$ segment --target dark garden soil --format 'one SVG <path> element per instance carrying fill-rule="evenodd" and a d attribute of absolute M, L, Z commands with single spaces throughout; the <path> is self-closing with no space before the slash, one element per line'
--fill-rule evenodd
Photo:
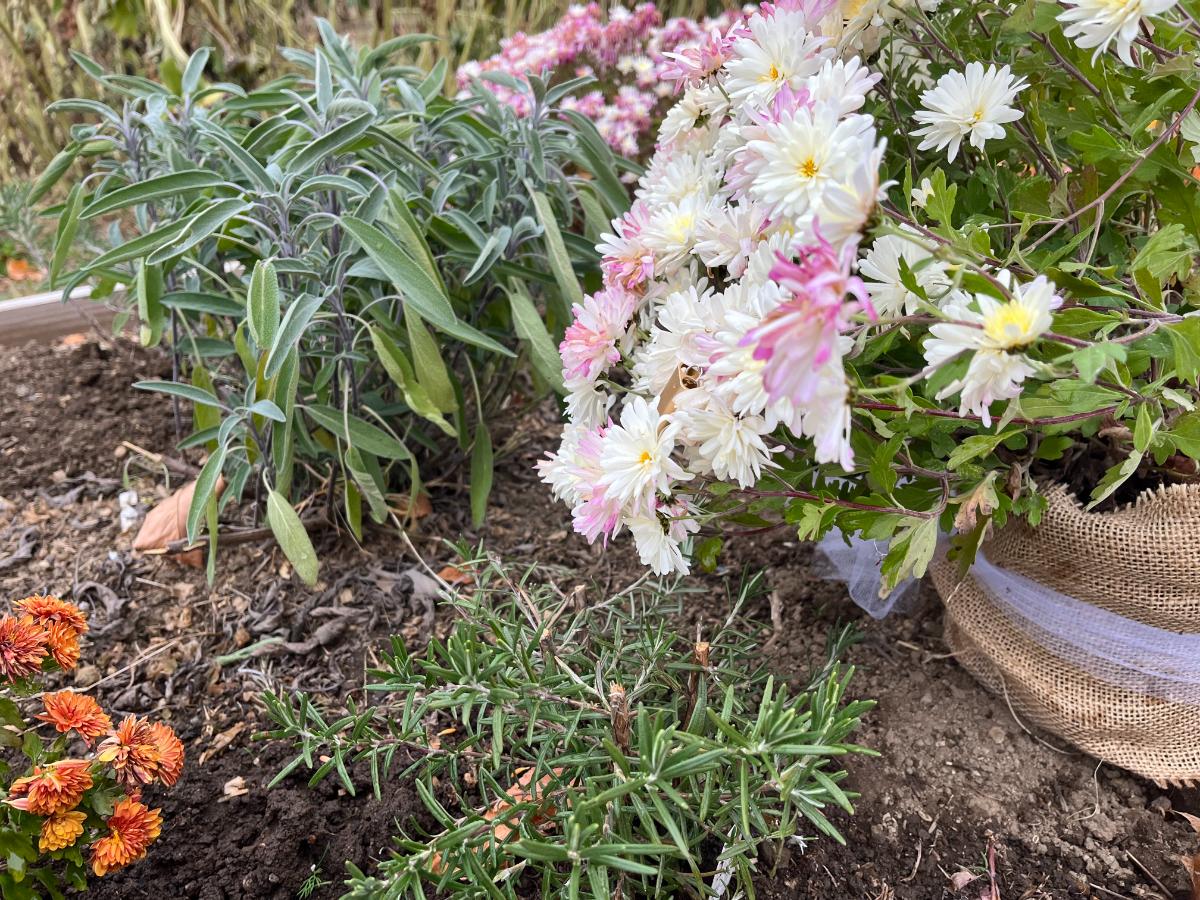
<path fill-rule="evenodd" d="M 267 726 L 259 695 L 266 688 L 310 691 L 332 702 L 358 691 L 387 635 L 397 633 L 416 646 L 446 623 L 405 574 L 415 561 L 395 534 L 373 532 L 361 547 L 328 531 L 318 536 L 322 582 L 312 591 L 298 584 L 271 543 L 227 547 L 212 589 L 200 571 L 129 551 L 133 535 L 119 530 L 117 494 L 125 477 L 149 506 L 180 482 L 123 441 L 153 453 L 173 453 L 175 425 L 169 400 L 129 389 L 134 380 L 167 375 L 165 360 L 127 344 L 90 339 L 74 345 L 0 352 L 0 600 L 51 590 L 89 606 L 92 629 L 75 685 L 93 686 L 113 714 L 151 714 L 172 723 L 188 746 L 188 764 L 179 786 L 148 798 L 163 807 L 164 831 L 146 861 L 96 883 L 88 895 L 98 898 L 292 898 L 314 873 L 327 882 L 313 897 L 337 897 L 345 859 L 367 870 L 387 851 L 395 821 L 410 822 L 420 809 L 409 783 L 391 785 L 382 798 L 345 796 L 332 779 L 311 790 L 297 774 L 269 792 L 264 786 L 290 758 L 290 748 L 252 739 Z M 834 817 L 849 845 L 823 840 L 793 849 L 759 880 L 762 898 L 979 899 L 1191 897 L 1180 857 L 1200 847 L 1200 839 L 1175 811 L 1200 812 L 1196 792 L 1167 792 L 1026 730 L 1001 700 L 983 691 L 946 653 L 936 598 L 925 589 L 911 612 L 877 623 L 861 615 L 839 587 L 812 574 L 808 550 L 786 538 L 740 542 L 722 571 L 696 581 L 707 590 L 690 599 L 686 619 L 713 623 L 726 614 L 722 580 L 747 566 L 764 569 L 783 616 L 763 655 L 777 676 L 800 679 L 818 657 L 834 624 L 854 619 L 866 635 L 849 655 L 858 668 L 852 693 L 879 701 L 857 738 L 882 756 L 849 760 L 850 787 L 862 794 L 856 815 Z M 569 518 L 536 480 L 530 466 L 552 440 L 553 412 L 544 410 L 521 423 L 504 443 L 488 525 L 471 529 L 466 494 L 452 483 L 431 489 L 432 510 L 413 537 L 422 556 L 436 566 L 455 561 L 443 539 L 485 539 L 489 550 L 511 563 L 539 561 L 561 584 L 592 582 L 605 591 L 626 585 L 636 572 L 624 542 L 607 555 L 569 534 Z M 769 625 L 771 604 L 765 595 L 747 613 Z"/>

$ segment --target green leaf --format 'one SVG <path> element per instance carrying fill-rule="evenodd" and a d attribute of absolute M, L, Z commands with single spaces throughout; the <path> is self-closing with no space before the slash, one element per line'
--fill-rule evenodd
<path fill-rule="evenodd" d="M 1110 468 L 1102 478 L 1093 491 L 1091 499 L 1086 508 L 1088 510 L 1093 509 L 1107 498 L 1137 471 L 1144 454 L 1140 451 L 1134 451 L 1126 459 Z"/>
<path fill-rule="evenodd" d="M 1081 379 L 1089 384 L 1094 383 L 1099 373 L 1112 363 L 1123 362 L 1127 359 L 1127 351 L 1124 345 L 1108 342 L 1098 342 L 1075 351 L 1072 356 Z"/>
<path fill-rule="evenodd" d="M 337 436 L 351 446 L 386 459 L 411 459 L 411 453 L 401 441 L 379 428 L 359 418 L 331 407 L 318 405 L 307 405 L 302 407 L 308 416 L 318 424 Z"/>
<path fill-rule="evenodd" d="M 389 511 L 382 487 L 377 481 L 370 467 L 366 465 L 359 451 L 354 448 L 348 448 L 344 456 L 345 464 L 362 496 L 367 499 L 374 521 L 381 524 L 387 517 Z"/>
<path fill-rule="evenodd" d="M 433 255 L 415 217 L 398 189 L 393 188 L 389 195 L 391 215 L 390 219 L 404 247 L 409 253 L 423 268 L 438 288 L 444 291 L 444 286 Z"/>
<path fill-rule="evenodd" d="M 302 174 L 336 153 L 363 135 L 375 119 L 375 113 L 365 113 L 338 126 L 316 140 L 306 142 L 301 150 L 287 164 L 287 172 L 292 175 Z"/>
<path fill-rule="evenodd" d="M 523 283 L 516 279 L 510 279 L 508 292 L 514 323 L 518 336 L 529 344 L 531 360 L 536 371 L 558 393 L 564 393 L 561 357 L 537 309 L 525 288 Z"/>
<path fill-rule="evenodd" d="M 237 198 L 217 200 L 205 207 L 193 217 L 185 221 L 178 236 L 154 250 L 147 258 L 147 262 L 154 264 L 181 255 L 210 237 L 225 226 L 228 221 L 250 209 L 251 203 Z"/>
<path fill-rule="evenodd" d="M 281 549 L 302 581 L 310 587 L 317 583 L 319 564 L 312 542 L 300 518 L 286 498 L 274 490 L 270 490 L 267 499 L 267 516 L 269 525 Z"/>
<path fill-rule="evenodd" d="M 280 293 L 277 275 L 271 260 L 258 260 L 253 270 L 247 296 L 247 307 L 249 331 L 255 343 L 262 352 L 272 348 L 280 322 Z"/>
<path fill-rule="evenodd" d="M 57 153 L 32 186 L 25 202 L 31 207 L 46 195 L 70 168 L 82 149 L 82 144 L 73 142 Z"/>
<path fill-rule="evenodd" d="M 470 500 L 473 524 L 477 527 L 485 520 L 488 498 L 491 491 L 493 479 L 493 447 L 489 431 L 483 422 L 479 422 L 476 428 L 471 461 L 470 484 Z"/>
<path fill-rule="evenodd" d="M 162 380 L 144 380 L 133 383 L 132 388 L 141 390 L 159 392 L 185 399 L 197 404 L 220 409 L 226 409 L 225 405 L 214 395 L 210 391 L 194 385 Z"/>
<path fill-rule="evenodd" d="M 209 457 L 198 476 L 187 518 L 187 535 L 189 543 L 194 543 L 197 538 L 200 520 L 204 516 L 209 499 L 214 495 L 217 482 L 221 474 L 227 449 L 222 445 Z"/>
<path fill-rule="evenodd" d="M 135 289 L 140 328 L 139 334 L 142 347 L 157 346 L 162 336 L 164 321 L 164 309 L 161 302 L 164 289 L 164 281 L 161 267 L 143 263 L 139 265 L 135 283 Z"/>
<path fill-rule="evenodd" d="M 1188 317 L 1181 322 L 1167 327 L 1166 332 L 1172 343 L 1175 353 L 1175 373 L 1180 379 L 1195 384 L 1200 373 L 1200 318 Z"/>
<path fill-rule="evenodd" d="M 1179 451 L 1194 459 L 1200 460 L 1200 412 L 1189 412 L 1176 419 L 1167 435 Z"/>
<path fill-rule="evenodd" d="M 194 52 L 189 59 L 181 78 L 181 91 L 184 96 L 193 94 L 198 88 L 211 52 L 209 47 L 201 47 Z"/>
<path fill-rule="evenodd" d="M 442 412 L 451 412 L 457 409 L 458 404 L 456 395 L 450 375 L 434 337 L 425 326 L 418 314 L 406 309 L 405 323 L 413 356 L 414 368 L 417 378 L 435 407 Z"/>
<path fill-rule="evenodd" d="M 235 187 L 218 174 L 207 170 L 196 169 L 175 172 L 127 185 L 95 198 L 81 211 L 80 219 L 87 220 L 134 205 L 147 204 L 163 198 L 178 198 L 194 192 L 219 186 Z"/>
<path fill-rule="evenodd" d="M 59 286 L 59 278 L 73 249 L 79 223 L 79 214 L 82 207 L 83 191 L 81 184 L 76 184 L 70 191 L 57 224 L 53 254 L 48 273 L 49 284 L 53 287 Z"/>
<path fill-rule="evenodd" d="M 571 305 L 582 304 L 584 299 L 583 292 L 573 268 L 550 204 L 545 195 L 541 192 L 533 189 L 527 184 L 539 221 L 543 229 L 549 265 L 560 290 L 558 310 L 563 321 L 569 320 Z"/>
<path fill-rule="evenodd" d="M 323 304 L 323 297 L 303 294 L 288 306 L 271 345 L 263 373 L 267 379 L 274 378 L 285 360 L 307 329 L 313 317 Z"/>
<path fill-rule="evenodd" d="M 947 469 L 956 470 L 967 462 L 990 453 L 999 445 L 1014 435 L 1019 433 L 1018 428 L 995 434 L 980 434 L 969 436 L 956 445 L 951 452 L 947 461 Z"/>
<path fill-rule="evenodd" d="M 506 356 L 516 356 L 513 352 L 471 326 L 459 321 L 445 292 L 429 277 L 428 273 L 390 238 L 377 228 L 363 220 L 352 216 L 345 216 L 340 220 L 347 232 L 358 241 L 405 300 L 406 308 L 410 307 L 432 325 L 463 341 Z"/>
<path fill-rule="evenodd" d="M 242 317 L 245 313 L 245 305 L 234 298 L 209 293 L 185 291 L 177 291 L 164 294 L 161 302 L 165 308 L 230 317 Z"/>
<path fill-rule="evenodd" d="M 414 412 L 432 422 L 452 437 L 457 437 L 457 430 L 445 418 L 429 396 L 425 388 L 417 380 L 412 365 L 402 351 L 383 330 L 376 326 L 371 326 L 368 331 L 376 354 L 388 375 L 401 391 L 407 404 Z"/>

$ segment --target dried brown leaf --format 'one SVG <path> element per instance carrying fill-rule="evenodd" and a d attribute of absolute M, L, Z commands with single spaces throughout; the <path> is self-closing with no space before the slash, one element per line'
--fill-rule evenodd
<path fill-rule="evenodd" d="M 165 550 L 172 543 L 186 539 L 188 510 L 197 484 L 193 481 L 186 484 L 153 508 L 147 515 L 133 542 L 133 549 L 141 552 Z M 199 549 L 175 556 L 179 561 L 192 565 L 188 558 L 194 555 L 198 566 L 200 555 Z M 224 476 L 218 478 L 214 493 L 219 499 L 225 487 Z"/>
<path fill-rule="evenodd" d="M 962 869 L 952 875 L 950 879 L 952 891 L 960 891 L 980 877 L 964 869 Z"/>

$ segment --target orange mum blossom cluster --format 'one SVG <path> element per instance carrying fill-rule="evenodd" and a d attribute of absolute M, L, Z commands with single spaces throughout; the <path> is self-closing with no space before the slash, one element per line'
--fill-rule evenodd
<path fill-rule="evenodd" d="M 42 710 L 28 724 L 13 700 L 1 700 L 7 746 L 19 746 L 29 761 L 30 772 L 12 781 L 0 807 L 0 832 L 18 832 L 36 838 L 37 852 L 83 871 L 83 847 L 89 848 L 91 870 L 99 877 L 141 859 L 161 832 L 162 815 L 142 802 L 142 789 L 155 783 L 170 787 L 179 780 L 184 764 L 184 746 L 168 725 L 129 715 L 116 725 L 94 698 L 70 689 L 41 693 Z M 0 686 L 20 698 L 32 699 L 35 675 L 57 669 L 69 672 L 79 664 L 80 638 L 88 629 L 85 613 L 73 604 L 52 596 L 36 595 L 15 602 L 11 612 L 0 617 Z M 74 738 L 83 755 L 63 759 Z M 42 725 L 52 726 L 54 732 L 44 737 L 37 729 Z"/>

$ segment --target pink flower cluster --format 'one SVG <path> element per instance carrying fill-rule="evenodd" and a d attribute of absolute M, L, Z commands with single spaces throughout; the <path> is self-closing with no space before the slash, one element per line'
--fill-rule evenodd
<path fill-rule="evenodd" d="M 664 22 L 654 3 L 642 3 L 631 11 L 619 6 L 612 7 L 605 21 L 599 4 L 573 5 L 553 27 L 534 35 L 519 32 L 501 41 L 501 50 L 489 59 L 464 63 L 456 73 L 460 91 L 488 72 L 502 73 L 524 81 L 530 73 L 558 80 L 590 74 L 601 83 L 598 88 L 563 101 L 562 108 L 576 110 L 591 119 L 607 142 L 620 154 L 634 158 L 646 150 L 642 138 L 659 122 L 662 102 L 673 94 L 676 84 L 690 81 L 698 65 L 711 65 L 718 33 L 724 33 L 730 25 L 741 18 L 741 12 L 729 11 L 716 18 L 699 21 L 677 17 Z M 522 114 L 529 113 L 529 96 L 485 79 L 482 83 L 500 99 Z"/>
<path fill-rule="evenodd" d="M 753 357 L 766 363 L 763 372 L 764 387 L 773 401 L 784 397 L 799 409 L 811 402 L 819 385 L 819 371 L 835 355 L 839 335 L 849 327 L 852 315 L 862 311 L 873 321 L 875 317 L 864 282 L 850 272 L 857 255 L 857 242 L 846 243 L 840 252 L 817 232 L 818 243 L 799 249 L 799 263 L 780 253 L 768 276 L 791 294 L 790 298 L 766 315 L 761 324 L 748 333 L 741 343 L 754 347 Z"/>

